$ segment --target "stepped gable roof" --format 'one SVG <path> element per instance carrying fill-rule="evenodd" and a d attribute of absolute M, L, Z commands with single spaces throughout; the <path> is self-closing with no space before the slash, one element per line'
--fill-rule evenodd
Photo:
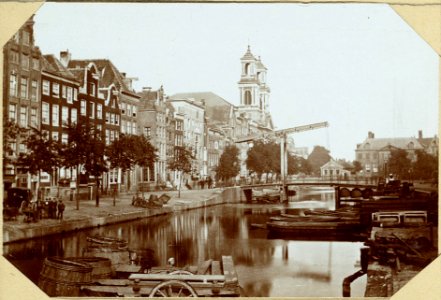
<path fill-rule="evenodd" d="M 52 54 L 47 54 L 49 55 L 44 55 L 42 56 L 43 60 L 43 70 L 48 72 L 70 80 L 77 80 L 76 76 L 69 70 Z"/>
<path fill-rule="evenodd" d="M 250 50 L 250 47 L 249 44 L 246 52 L 241 59 L 242 60 L 256 60 L 256 59 L 253 54 L 252 54 Z"/>
<path fill-rule="evenodd" d="M 379 150 L 386 149 L 392 147 L 403 149 L 410 149 L 409 146 L 413 142 L 413 148 L 411 149 L 417 150 L 421 150 L 424 148 L 419 141 L 414 137 L 409 137 L 407 138 L 368 138 L 361 144 L 357 146 L 357 150 Z"/>
<path fill-rule="evenodd" d="M 235 106 L 229 102 L 218 95 L 212 92 L 192 92 L 188 93 L 178 93 L 170 97 L 175 99 L 186 98 L 192 98 L 199 102 L 204 103 L 205 111 L 210 123 L 228 123 L 230 116 L 230 109 Z"/>

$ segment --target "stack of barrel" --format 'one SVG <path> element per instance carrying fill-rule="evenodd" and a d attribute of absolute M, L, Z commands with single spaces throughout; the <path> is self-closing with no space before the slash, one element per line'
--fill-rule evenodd
<path fill-rule="evenodd" d="M 118 239 L 99 236 L 87 237 L 87 246 L 83 252 L 83 257 L 49 257 L 45 259 L 40 276 L 38 285 L 47 295 L 52 297 L 67 296 L 71 297 L 80 296 L 81 286 L 92 284 L 96 280 L 115 277 L 115 266 L 122 264 L 130 264 L 130 259 L 127 241 Z"/>

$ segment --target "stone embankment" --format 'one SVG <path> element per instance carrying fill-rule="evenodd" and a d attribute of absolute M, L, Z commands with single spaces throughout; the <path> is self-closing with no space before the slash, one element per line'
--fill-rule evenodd
<path fill-rule="evenodd" d="M 240 188 L 222 188 L 199 190 L 188 190 L 182 191 L 179 198 L 177 191 L 166 192 L 171 198 L 168 203 L 161 208 L 144 208 L 131 206 L 133 194 L 120 195 L 116 200 L 113 206 L 113 198 L 104 198 L 100 199 L 99 207 L 96 207 L 95 200 L 81 200 L 79 206 L 79 210 L 77 210 L 75 201 L 65 201 L 66 208 L 64 212 L 63 220 L 49 219 L 45 218 L 36 222 L 24 223 L 24 216 L 18 216 L 16 220 L 3 222 L 3 243 L 8 243 L 60 233 L 72 231 L 128 221 L 186 210 L 204 207 L 226 203 L 236 203 L 242 200 Z M 165 192 L 157 192 L 153 193 L 145 193 L 144 197 L 154 194 L 160 195 Z"/>

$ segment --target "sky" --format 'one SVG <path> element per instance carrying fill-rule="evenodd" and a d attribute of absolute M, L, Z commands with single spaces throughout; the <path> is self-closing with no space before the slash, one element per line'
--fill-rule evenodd
<path fill-rule="evenodd" d="M 70 50 L 73 59 L 87 59 L 106 58 L 111 60 L 121 72 L 126 72 L 128 77 L 138 77 L 133 86 L 138 90 L 147 86 L 156 89 L 163 85 L 167 95 L 184 92 L 213 92 L 235 105 L 240 104 L 238 84 L 241 72 L 240 60 L 249 45 L 253 54 L 260 57 L 267 69 L 267 82 L 271 90 L 269 108 L 276 128 L 281 129 L 327 121 L 330 127 L 290 135 L 297 147 L 309 147 L 310 152 L 316 144 L 330 149 L 332 158 L 354 160 L 356 144 L 363 142 L 371 130 L 377 138 L 418 136 L 418 130 L 422 130 L 425 137 L 433 137 L 438 131 L 439 71 L 439 55 L 386 4 L 218 4 L 104 3 L 45 3 L 35 15 L 35 41 L 44 54 L 58 54 L 62 50 Z"/>

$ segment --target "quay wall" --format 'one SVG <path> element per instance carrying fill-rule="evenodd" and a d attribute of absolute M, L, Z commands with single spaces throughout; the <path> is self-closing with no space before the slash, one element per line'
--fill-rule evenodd
<path fill-rule="evenodd" d="M 227 203 L 237 203 L 243 201 L 242 193 L 240 187 L 231 187 L 219 191 L 219 193 L 212 194 L 206 199 L 194 201 L 189 200 L 171 199 L 169 203 L 160 208 L 150 208 L 139 211 L 128 211 L 115 214 L 111 214 L 104 216 L 89 216 L 78 220 L 65 220 L 56 224 L 49 224 L 39 223 L 35 226 L 24 228 L 16 228 L 13 226 L 4 226 L 3 231 L 3 244 L 56 234 L 84 229 L 102 226 L 144 218 L 172 213 L 176 211 L 182 211 L 205 207 Z"/>

